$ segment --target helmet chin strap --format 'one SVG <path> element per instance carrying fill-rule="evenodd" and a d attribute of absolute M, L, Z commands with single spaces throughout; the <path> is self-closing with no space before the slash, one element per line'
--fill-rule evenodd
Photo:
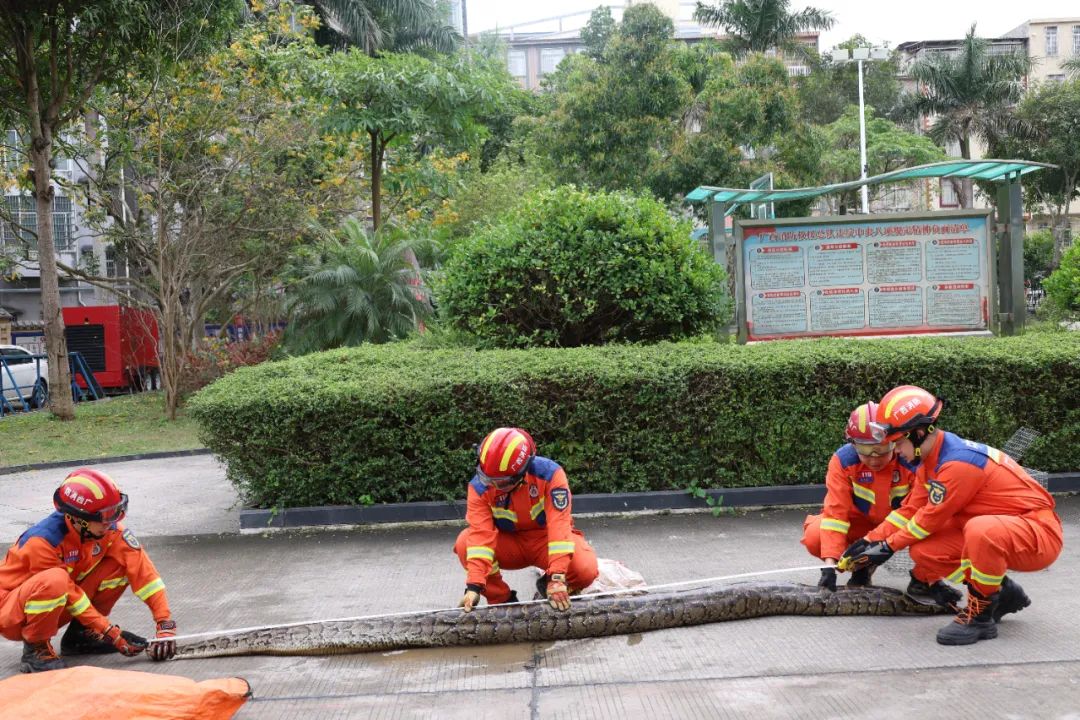
<path fill-rule="evenodd" d="M 929 436 L 937 429 L 932 423 L 931 425 L 911 431 L 907 438 L 912 442 L 914 449 L 914 456 L 917 460 L 921 458 L 921 446 Z"/>
<path fill-rule="evenodd" d="M 93 539 L 98 540 L 102 539 L 104 535 L 98 535 L 90 532 L 89 528 L 88 521 L 69 514 L 67 517 L 71 519 L 73 525 L 79 530 L 80 540 L 85 541 L 88 539 Z"/>

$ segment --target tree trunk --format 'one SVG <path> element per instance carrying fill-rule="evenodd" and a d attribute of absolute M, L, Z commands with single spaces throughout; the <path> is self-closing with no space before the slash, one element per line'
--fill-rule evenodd
<path fill-rule="evenodd" d="M 52 139 L 50 127 L 44 125 L 31 129 L 30 156 L 34 174 L 34 188 L 36 199 L 38 258 L 42 312 L 48 361 L 49 407 L 54 416 L 62 420 L 74 420 L 74 403 L 71 390 L 71 379 L 59 290 L 59 281 L 56 263 L 52 217 L 53 197 L 50 163 L 52 155 Z"/>
<path fill-rule="evenodd" d="M 371 172 L 372 194 L 372 225 L 374 231 L 378 231 L 381 225 L 381 183 L 383 147 L 380 143 L 377 133 L 371 131 Z"/>
<path fill-rule="evenodd" d="M 961 208 L 970 209 L 973 205 L 973 181 L 969 178 L 965 178 L 961 180 L 960 204 Z M 960 140 L 961 157 L 966 160 L 971 160 L 970 138 L 966 133 Z"/>

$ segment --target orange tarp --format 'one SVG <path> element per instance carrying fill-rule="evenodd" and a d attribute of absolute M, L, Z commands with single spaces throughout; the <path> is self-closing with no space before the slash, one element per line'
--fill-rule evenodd
<path fill-rule="evenodd" d="M 184 677 L 82 666 L 60 670 L 14 676 L 0 681 L 0 720 L 30 719 L 35 720 L 188 720 L 229 720 L 250 696 L 249 684 L 241 678 L 224 678 L 197 682 Z"/>

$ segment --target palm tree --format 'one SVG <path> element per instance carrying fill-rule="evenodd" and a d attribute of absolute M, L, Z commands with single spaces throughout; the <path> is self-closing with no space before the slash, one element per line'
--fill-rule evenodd
<path fill-rule="evenodd" d="M 447 18 L 434 0 L 309 0 L 322 21 L 322 26 L 315 37 L 320 44 L 339 47 L 356 46 L 371 56 L 381 51 L 410 52 L 430 50 L 447 54 L 457 48 L 462 39 L 455 29 L 447 23 Z"/>
<path fill-rule="evenodd" d="M 407 256 L 419 243 L 403 236 L 393 226 L 385 225 L 377 232 L 371 232 L 358 220 L 351 218 L 344 221 L 337 234 L 321 230 L 323 246 L 319 257 L 306 267 L 300 280 L 287 290 L 285 306 L 290 320 L 283 341 L 292 352 L 304 353 L 360 344 L 365 342 L 382 343 L 408 336 L 431 311 L 428 293 Z"/>
<path fill-rule="evenodd" d="M 1075 57 L 1063 63 L 1063 67 L 1071 76 L 1080 77 L 1080 57 Z"/>
<path fill-rule="evenodd" d="M 905 97 L 904 108 L 906 114 L 914 118 L 933 116 L 934 120 L 928 133 L 935 141 L 944 144 L 949 141 L 958 142 L 962 159 L 971 159 L 972 139 L 978 139 L 986 146 L 1002 134 L 1023 131 L 1012 111 L 1024 92 L 1024 80 L 1030 69 L 1030 61 L 1026 55 L 1018 53 L 999 55 L 990 55 L 988 42 L 976 36 L 974 23 L 956 54 L 937 53 L 915 63 L 910 67 L 910 75 L 918 84 L 920 90 Z M 965 209 L 972 206 L 972 181 L 964 179 L 960 203 Z"/>
<path fill-rule="evenodd" d="M 695 20 L 703 25 L 721 28 L 729 36 L 726 41 L 727 47 L 737 58 L 751 52 L 764 52 L 774 49 L 796 56 L 807 57 L 810 49 L 796 39 L 798 34 L 816 30 L 828 30 L 836 22 L 829 12 L 809 7 L 794 13 L 789 10 L 790 0 L 721 0 L 720 4 L 715 6 L 708 5 L 698 0 L 694 15 Z"/>

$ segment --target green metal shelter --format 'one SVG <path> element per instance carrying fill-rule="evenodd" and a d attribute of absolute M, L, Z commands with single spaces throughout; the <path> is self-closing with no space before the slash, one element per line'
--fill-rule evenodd
<path fill-rule="evenodd" d="M 1048 164 L 1018 160 L 983 159 L 979 160 L 952 160 L 902 169 L 864 179 L 824 186 L 787 189 L 760 189 L 699 186 L 686 196 L 686 201 L 708 204 L 709 244 L 715 259 L 725 265 L 730 238 L 724 231 L 724 218 L 744 203 L 773 203 L 814 198 L 860 187 L 935 178 L 952 178 L 1000 182 L 996 197 L 996 218 L 994 235 L 997 241 L 997 272 L 1000 303 L 998 317 L 1001 332 L 1008 334 L 1019 332 L 1023 326 L 1026 307 L 1023 280 L 1023 234 L 1021 177 L 1028 173 L 1057 166 Z"/>

